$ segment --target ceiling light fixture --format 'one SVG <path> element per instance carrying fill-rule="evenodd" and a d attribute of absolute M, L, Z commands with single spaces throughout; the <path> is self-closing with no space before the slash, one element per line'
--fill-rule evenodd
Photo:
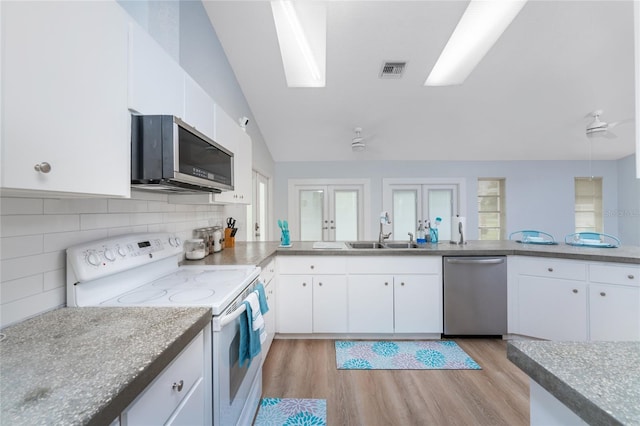
<path fill-rule="evenodd" d="M 468 76 L 494 44 L 523 7 L 527 0 L 472 0 L 469 4 L 426 81 L 424 86 L 440 86 L 462 84 Z"/>
<path fill-rule="evenodd" d="M 272 11 L 288 87 L 325 87 L 326 27 L 326 5 L 311 4 L 314 2 L 297 3 L 295 8 L 291 0 L 280 0 L 271 2 Z M 296 7 L 306 8 L 309 13 L 304 14 L 307 25 L 303 28 L 301 17 L 296 11 Z"/>

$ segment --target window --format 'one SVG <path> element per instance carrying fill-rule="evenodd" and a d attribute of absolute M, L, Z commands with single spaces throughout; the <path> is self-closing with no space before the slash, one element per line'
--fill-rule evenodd
<path fill-rule="evenodd" d="M 602 177 L 575 177 L 575 232 L 592 232 L 603 233 L 603 228 L 602 188 Z"/>
<path fill-rule="evenodd" d="M 505 239 L 506 226 L 505 197 L 505 178 L 478 178 L 478 213 L 479 235 L 479 240 L 496 240 Z"/>

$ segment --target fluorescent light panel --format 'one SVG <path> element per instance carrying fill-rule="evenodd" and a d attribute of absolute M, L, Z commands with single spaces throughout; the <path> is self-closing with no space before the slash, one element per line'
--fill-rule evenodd
<path fill-rule="evenodd" d="M 326 5 L 315 2 L 299 2 L 294 6 L 294 2 L 286 0 L 271 1 L 272 10 L 288 87 L 325 87 L 326 44 Z M 307 12 L 303 14 L 299 14 L 297 9 Z"/>
<path fill-rule="evenodd" d="M 426 81 L 425 86 L 438 86 L 462 84 L 471 72 L 495 43 L 522 8 L 527 1 L 503 0 L 472 0 L 466 10 Z"/>

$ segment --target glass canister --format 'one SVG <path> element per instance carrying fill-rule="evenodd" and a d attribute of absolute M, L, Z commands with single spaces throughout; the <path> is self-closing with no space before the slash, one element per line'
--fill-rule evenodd
<path fill-rule="evenodd" d="M 205 256 L 210 254 L 211 253 L 210 246 L 210 234 L 208 229 L 206 228 L 200 228 L 195 230 L 194 229 L 195 237 L 198 239 L 202 239 L 205 247 Z"/>
<path fill-rule="evenodd" d="M 222 240 L 223 240 L 221 227 L 214 227 L 213 236 L 213 250 L 214 252 L 218 252 L 222 250 Z"/>
<path fill-rule="evenodd" d="M 203 239 L 198 238 L 196 239 L 190 239 L 186 240 L 184 245 L 185 251 L 185 255 L 186 259 L 191 260 L 199 260 L 205 258 L 205 245 Z"/>

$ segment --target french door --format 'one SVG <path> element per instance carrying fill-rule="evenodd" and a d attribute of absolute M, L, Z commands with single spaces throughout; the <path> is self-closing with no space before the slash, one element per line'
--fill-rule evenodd
<path fill-rule="evenodd" d="M 451 239 L 451 217 L 459 213 L 458 198 L 458 186 L 454 184 L 389 184 L 384 187 L 384 200 L 385 210 L 391 214 L 392 240 L 408 240 L 410 232 L 413 236 L 421 223 L 426 230 L 428 224 L 436 228 L 436 217 L 441 218 L 441 223 L 437 225 L 439 241 L 447 241 Z"/>
<path fill-rule="evenodd" d="M 293 186 L 293 199 L 290 208 L 290 227 L 293 237 L 303 241 L 353 241 L 362 239 L 364 235 L 364 186 L 356 184 L 352 185 L 344 184 L 326 185 L 298 184 Z"/>

